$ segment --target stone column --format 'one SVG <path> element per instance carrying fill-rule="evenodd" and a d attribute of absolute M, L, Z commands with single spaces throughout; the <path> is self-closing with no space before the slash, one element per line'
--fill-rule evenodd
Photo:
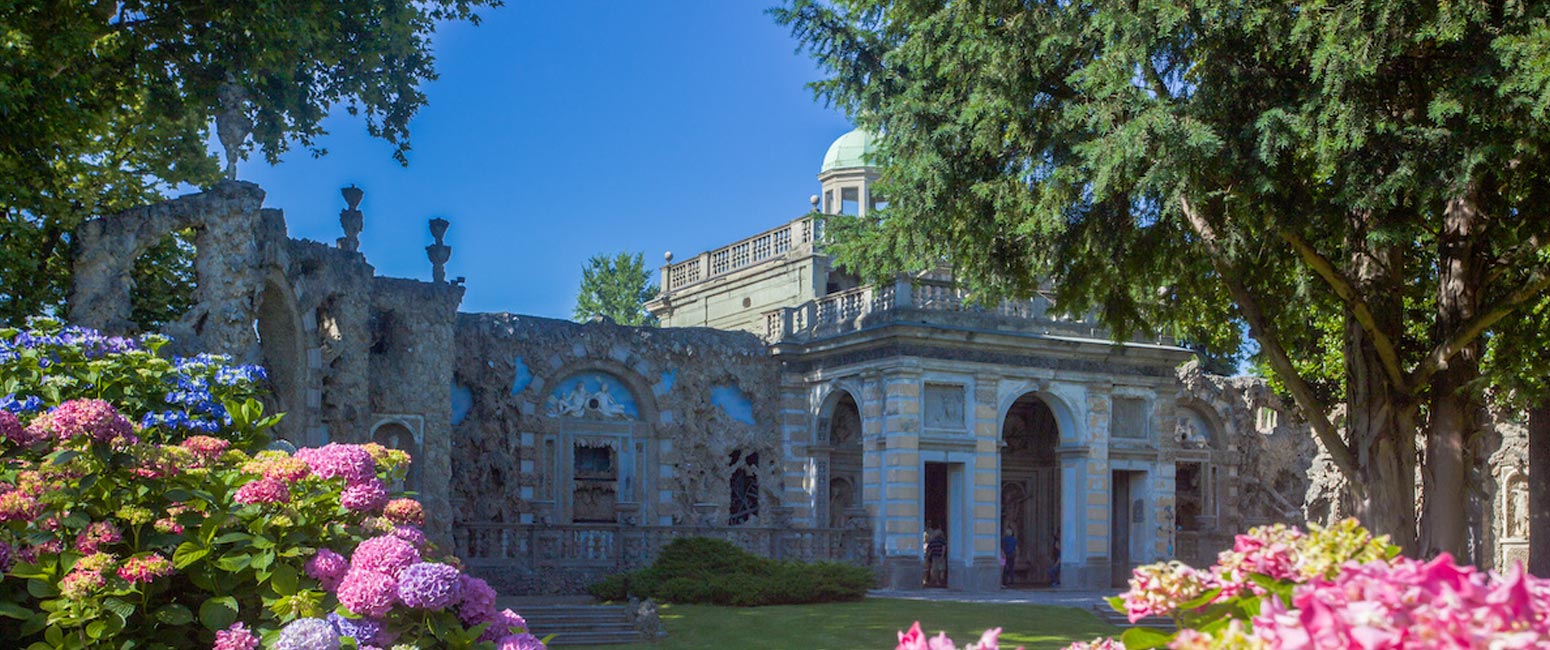
<path fill-rule="evenodd" d="M 923 531 L 923 468 L 919 451 L 921 424 L 921 383 L 919 369 L 909 368 L 889 372 L 883 378 L 883 446 L 880 450 L 883 471 L 882 508 L 883 556 L 885 583 L 891 588 L 913 588 L 921 584 L 921 538 Z"/>

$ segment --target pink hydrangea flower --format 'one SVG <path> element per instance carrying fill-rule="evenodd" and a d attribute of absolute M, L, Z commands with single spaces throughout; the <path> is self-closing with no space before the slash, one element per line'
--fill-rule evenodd
<path fill-rule="evenodd" d="M 335 443 L 331 443 L 320 448 L 305 448 L 297 451 L 295 457 L 304 461 L 316 475 L 324 479 L 343 478 L 347 484 L 356 484 L 375 478 L 375 462 L 370 453 L 360 446 Z"/>
<path fill-rule="evenodd" d="M 406 498 L 398 498 L 388 502 L 383 510 L 384 516 L 394 523 L 401 525 L 424 526 L 424 513 L 422 505 L 417 500 Z"/>
<path fill-rule="evenodd" d="M 60 594 L 71 600 L 80 600 L 89 596 L 95 591 L 104 587 L 106 582 L 102 574 L 94 571 L 76 570 L 66 575 L 60 582 L 59 586 Z"/>
<path fill-rule="evenodd" d="M 394 578 L 386 574 L 364 568 L 352 568 L 340 582 L 337 594 L 339 603 L 355 614 L 375 618 L 379 618 L 387 614 L 398 601 L 397 582 Z"/>
<path fill-rule="evenodd" d="M 247 629 L 243 623 L 239 621 L 224 630 L 216 631 L 216 640 L 211 650 L 258 650 L 261 640 L 251 631 Z"/>
<path fill-rule="evenodd" d="M 30 444 L 30 438 L 27 434 L 25 428 L 14 414 L 8 411 L 0 410 L 0 440 L 9 441 L 19 446 Z"/>
<path fill-rule="evenodd" d="M 388 494 L 386 486 L 378 479 L 374 477 L 367 480 L 348 485 L 344 490 L 341 496 L 341 505 L 347 509 L 358 512 L 374 513 L 382 509 L 388 502 Z"/>
<path fill-rule="evenodd" d="M 237 503 L 248 504 L 288 503 L 291 497 L 288 485 L 283 482 L 267 478 L 252 481 L 240 487 L 232 499 Z"/>
<path fill-rule="evenodd" d="M 230 447 L 230 441 L 206 435 L 195 435 L 183 441 L 180 446 L 192 452 L 196 457 L 205 462 L 214 461 Z"/>
<path fill-rule="evenodd" d="M 118 576 L 131 583 L 143 583 L 150 582 L 158 578 L 169 576 L 175 573 L 173 565 L 163 556 L 156 554 L 132 557 L 125 561 L 118 571 Z"/>
<path fill-rule="evenodd" d="M 1180 562 L 1174 561 L 1142 566 L 1134 569 L 1129 583 L 1130 588 L 1123 596 L 1128 617 L 1132 623 L 1149 616 L 1169 616 L 1182 604 L 1198 598 L 1214 586 L 1214 581 L 1210 575 L 1199 571 Z"/>
<path fill-rule="evenodd" d="M 46 427 L 59 439 L 66 440 L 84 436 L 98 442 L 124 446 L 138 442 L 133 425 L 106 401 L 95 399 L 79 399 L 65 402 L 54 409 L 48 414 Z"/>
<path fill-rule="evenodd" d="M 0 522 L 13 521 L 31 521 L 36 519 L 42 512 L 45 506 L 34 497 L 18 489 L 0 494 Z"/>
<path fill-rule="evenodd" d="M 264 478 L 282 481 L 288 483 L 294 483 L 311 475 L 312 471 L 309 465 L 301 459 L 287 455 L 283 452 L 277 451 L 263 451 L 242 466 L 242 471 L 260 475 Z"/>
<path fill-rule="evenodd" d="M 334 591 L 349 569 L 349 564 L 343 556 L 327 548 L 320 548 L 306 563 L 304 568 L 307 575 L 317 580 L 325 590 Z"/>
<path fill-rule="evenodd" d="M 391 532 L 393 536 L 408 542 L 419 548 L 425 548 L 428 544 L 428 540 L 422 531 L 412 526 L 401 525 L 393 528 Z"/>
<path fill-rule="evenodd" d="M 90 555 L 96 553 L 100 547 L 120 542 L 123 538 L 121 532 L 111 522 L 100 521 L 93 523 L 86 529 L 77 535 L 75 543 L 75 549 L 84 555 Z"/>
<path fill-rule="evenodd" d="M 420 561 L 420 555 L 417 549 L 409 542 L 390 536 L 378 536 L 366 540 L 360 543 L 351 555 L 351 569 L 363 569 L 382 573 L 396 579 L 405 567 Z"/>

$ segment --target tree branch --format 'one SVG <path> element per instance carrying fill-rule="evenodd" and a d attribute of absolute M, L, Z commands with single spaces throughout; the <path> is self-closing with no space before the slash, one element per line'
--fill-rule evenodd
<path fill-rule="evenodd" d="M 1408 381 L 1415 386 L 1423 385 L 1455 355 L 1469 345 L 1494 324 L 1510 314 L 1522 305 L 1550 288 L 1550 270 L 1542 268 L 1534 273 L 1525 284 L 1492 307 L 1463 325 L 1448 339 L 1434 348 L 1409 376 Z"/>
<path fill-rule="evenodd" d="M 1292 246 L 1307 265 L 1311 268 L 1350 306 L 1357 321 L 1371 337 L 1375 350 L 1382 362 L 1383 369 L 1395 386 L 1407 394 L 1411 393 L 1395 347 L 1388 335 L 1379 328 L 1370 307 L 1348 279 L 1326 258 L 1313 249 L 1307 241 L 1296 233 L 1284 230 L 1279 232 L 1282 239 Z"/>
<path fill-rule="evenodd" d="M 1314 395 L 1312 388 L 1296 370 L 1274 331 L 1270 320 L 1259 307 L 1258 302 L 1239 278 L 1221 249 L 1218 236 L 1213 227 L 1199 215 L 1186 197 L 1180 196 L 1179 203 L 1186 220 L 1199 236 L 1218 274 L 1228 286 L 1229 291 L 1251 328 L 1251 335 L 1259 342 L 1273 369 L 1285 382 L 1295 401 L 1308 417 L 1320 441 L 1329 452 L 1334 463 L 1347 476 L 1353 478 L 1359 476 L 1353 452 L 1334 426 L 1326 411 Z"/>

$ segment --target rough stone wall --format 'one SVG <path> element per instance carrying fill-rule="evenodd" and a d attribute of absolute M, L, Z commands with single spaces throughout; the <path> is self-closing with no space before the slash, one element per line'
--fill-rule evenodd
<path fill-rule="evenodd" d="M 728 460 L 732 452 L 759 453 L 760 524 L 776 523 L 782 516 L 783 472 L 779 427 L 779 367 L 755 335 L 698 328 L 630 328 L 606 322 L 584 324 L 509 314 L 460 314 L 457 323 L 456 389 L 471 397 L 466 414 L 454 414 L 452 468 L 456 518 L 464 522 L 562 521 L 552 503 L 570 486 L 552 484 L 560 469 L 552 458 L 542 457 L 544 440 L 564 440 L 569 427 L 581 429 L 598 424 L 586 417 L 570 418 L 550 413 L 550 399 L 566 379 L 582 372 L 601 372 L 617 378 L 630 388 L 640 412 L 632 440 L 645 445 L 647 475 L 639 476 L 646 498 L 637 515 L 621 517 L 642 524 L 700 525 L 708 518 L 726 518 L 732 469 Z M 753 425 L 740 421 L 712 401 L 712 392 L 730 385 L 750 400 Z"/>
<path fill-rule="evenodd" d="M 288 239 L 282 211 L 262 208 L 265 193 L 255 184 L 228 180 L 202 192 L 88 221 L 78 230 L 70 321 L 114 333 L 134 333 L 139 327 L 129 319 L 134 260 L 171 232 L 194 228 L 196 285 L 190 310 L 161 330 L 174 339 L 173 354 L 223 353 L 241 362 L 262 364 L 270 371 L 271 409 L 287 412 L 277 433 L 298 445 L 320 445 L 330 441 L 367 442 L 381 412 L 401 415 L 418 423 L 425 452 L 415 449 L 415 462 L 426 481 L 419 486 L 429 517 L 427 533 L 443 542 L 451 537 L 446 481 L 450 471 L 448 387 L 451 381 L 454 317 L 463 292 L 461 286 L 377 277 L 362 254 L 312 241 Z M 396 345 L 381 345 L 376 335 L 384 312 L 397 314 Z"/>
<path fill-rule="evenodd" d="M 1251 377 L 1226 377 L 1202 372 L 1193 360 L 1180 368 L 1178 405 L 1206 413 L 1218 430 L 1220 438 L 1201 446 L 1211 463 L 1227 473 L 1215 487 L 1219 516 L 1214 521 L 1204 520 L 1192 558 L 1181 552 L 1182 560 L 1209 563 L 1219 551 L 1231 546 L 1233 536 L 1253 526 L 1276 522 L 1301 524 L 1308 520 L 1309 509 L 1324 508 L 1328 497 L 1316 484 L 1318 449 L 1309 426 L 1293 410 L 1284 405 L 1263 380 Z M 1262 427 L 1258 417 L 1261 408 L 1277 414 L 1274 427 Z"/>

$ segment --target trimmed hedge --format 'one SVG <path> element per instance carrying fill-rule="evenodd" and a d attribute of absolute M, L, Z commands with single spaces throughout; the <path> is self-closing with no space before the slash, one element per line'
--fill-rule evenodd
<path fill-rule="evenodd" d="M 667 545 L 653 565 L 639 571 L 612 575 L 588 587 L 592 595 L 603 600 L 625 600 L 631 595 L 669 603 L 750 606 L 848 601 L 860 600 L 874 583 L 871 569 L 841 563 L 827 562 L 808 563 L 775 561 L 747 552 L 724 540 L 694 537 L 677 539 Z"/>

